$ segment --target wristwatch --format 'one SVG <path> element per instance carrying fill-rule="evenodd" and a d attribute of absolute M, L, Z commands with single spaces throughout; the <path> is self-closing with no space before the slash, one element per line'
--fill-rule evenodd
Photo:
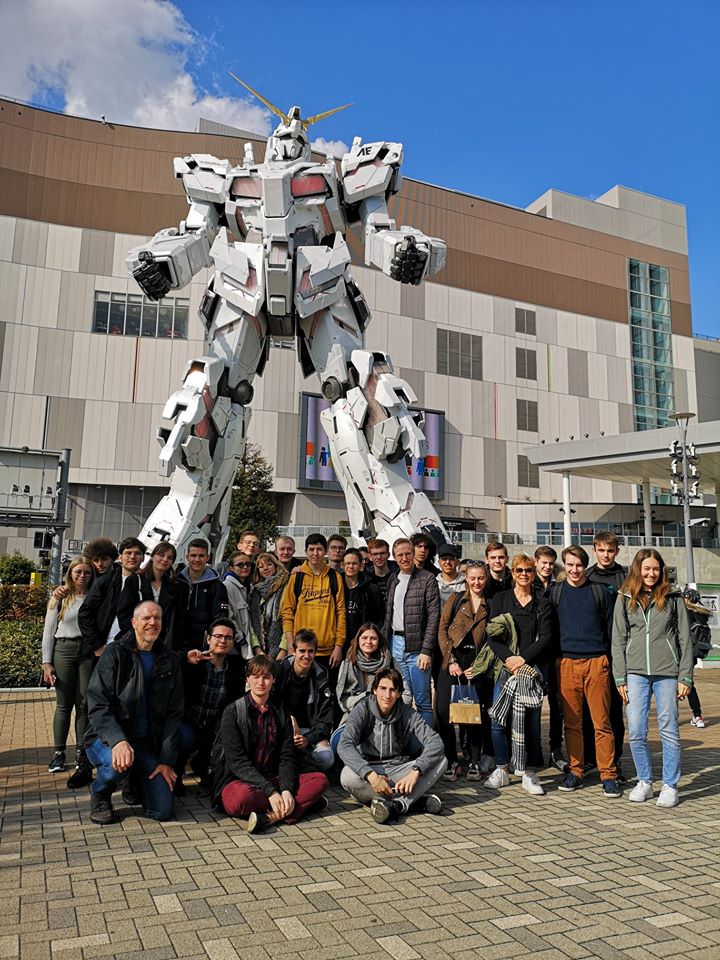
<path fill-rule="evenodd" d="M 413 772 L 417 772 L 420 775 L 422 775 L 422 771 L 420 767 L 417 764 L 413 765 L 412 770 Z"/>

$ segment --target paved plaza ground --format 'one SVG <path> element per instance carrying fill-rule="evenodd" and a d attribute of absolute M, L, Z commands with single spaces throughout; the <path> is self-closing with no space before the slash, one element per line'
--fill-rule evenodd
<path fill-rule="evenodd" d="M 338 960 L 357 957 L 373 960 L 451 957 L 457 960 L 490 960 L 530 955 L 534 958 L 720 958 L 720 670 L 698 671 L 698 687 L 709 726 L 700 732 L 689 725 L 689 707 L 682 705 L 683 769 L 680 806 L 672 810 L 604 798 L 595 774 L 579 794 L 558 793 L 559 775 L 548 770 L 542 776 L 548 795 L 534 799 L 514 785 L 496 794 L 463 780 L 442 787 L 446 808 L 443 816 L 412 815 L 398 825 L 380 827 L 333 786 L 328 812 L 293 827 L 282 827 L 261 836 L 247 836 L 243 822 L 219 816 L 193 785 L 178 805 L 178 821 L 164 824 L 144 820 L 116 799 L 123 821 L 106 829 L 90 824 L 88 790 L 73 794 L 65 788 L 65 776 L 47 774 L 53 695 L 42 692 L 0 693 L 0 773 L 2 812 L 0 843 L 0 959 L 55 960 L 197 958 L 201 960 Z"/>

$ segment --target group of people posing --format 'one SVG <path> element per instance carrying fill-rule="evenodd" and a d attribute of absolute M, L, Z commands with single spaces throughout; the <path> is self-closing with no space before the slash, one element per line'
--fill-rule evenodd
<path fill-rule="evenodd" d="M 57 695 L 50 772 L 66 770 L 66 742 L 74 709 L 77 752 L 68 788 L 91 785 L 91 820 L 104 825 L 114 821 L 113 790 L 157 820 L 171 818 L 189 765 L 218 808 L 246 820 L 250 832 L 323 810 L 329 771 L 341 763 L 340 784 L 382 824 L 416 809 L 439 814 L 443 801 L 433 790 L 439 780 L 456 781 L 463 776 L 492 791 L 509 787 L 513 778 L 532 797 L 546 793 L 537 773 L 551 765 L 563 772 L 558 789 L 569 794 L 582 788 L 586 774 L 597 765 L 604 797 L 620 798 L 626 781 L 621 767 L 626 717 L 637 781 L 628 798 L 639 803 L 654 796 L 652 763 L 647 740 L 650 702 L 654 696 L 662 750 L 661 808 L 677 805 L 680 764 L 678 701 L 693 695 L 693 720 L 703 719 L 692 685 L 694 656 L 687 611 L 681 595 L 670 586 L 662 556 L 651 548 L 638 551 L 628 572 L 616 562 L 618 540 L 611 532 L 595 536 L 593 566 L 582 546 L 566 547 L 561 572 L 551 546 L 510 557 L 503 543 L 487 543 L 484 560 L 460 560 L 454 544 L 439 547 L 423 534 L 394 541 L 370 540 L 365 550 L 348 549 L 344 537 L 307 536 L 304 562 L 296 558 L 293 538 L 278 538 L 274 552 L 262 552 L 260 536 L 246 529 L 227 563 L 213 570 L 205 540 L 193 540 L 177 573 L 175 547 L 159 543 L 145 563 L 145 546 L 133 537 L 116 546 L 104 537 L 88 544 L 50 600 L 43 639 L 43 671 Z M 549 704 L 549 764 L 545 760 L 540 736 L 543 701 Z"/>

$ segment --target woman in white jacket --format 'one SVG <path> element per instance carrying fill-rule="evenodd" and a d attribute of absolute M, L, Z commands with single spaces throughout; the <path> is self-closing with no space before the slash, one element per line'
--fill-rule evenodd
<path fill-rule="evenodd" d="M 68 780 L 67 786 L 74 790 L 92 781 L 92 769 L 85 755 L 83 743 L 88 720 L 87 707 L 87 690 L 95 660 L 94 652 L 83 640 L 78 622 L 78 612 L 86 597 L 95 576 L 92 563 L 86 556 L 78 556 L 71 562 L 65 580 L 65 590 L 63 598 L 52 596 L 49 602 L 45 620 L 42 643 L 43 679 L 48 686 L 56 688 L 56 708 L 53 721 L 54 753 L 48 765 L 49 772 L 63 772 L 66 768 L 66 745 L 73 709 L 75 714 L 76 762 L 75 771 Z"/>
<path fill-rule="evenodd" d="M 655 549 L 642 549 L 637 553 L 615 604 L 612 647 L 613 674 L 619 693 L 626 705 L 630 746 L 638 778 L 637 786 L 629 793 L 629 801 L 642 802 L 653 797 L 652 762 L 647 740 L 650 703 L 654 696 L 663 757 L 663 785 L 656 804 L 662 807 L 674 807 L 679 801 L 677 785 L 680 777 L 680 744 L 678 718 L 678 701 L 686 698 L 692 686 L 693 658 L 688 618 L 682 595 L 673 591 L 667 579 L 665 564 L 660 554 Z"/>

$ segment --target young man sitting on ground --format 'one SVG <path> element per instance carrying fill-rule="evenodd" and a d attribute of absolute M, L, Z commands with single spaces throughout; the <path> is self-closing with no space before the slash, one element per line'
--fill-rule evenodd
<path fill-rule="evenodd" d="M 345 765 L 341 774 L 341 785 L 360 803 L 369 804 L 371 815 L 376 822 L 384 823 L 408 812 L 411 807 L 436 814 L 442 810 L 441 798 L 428 792 L 442 776 L 447 766 L 442 740 L 412 707 L 402 702 L 403 678 L 395 668 L 385 668 L 378 671 L 373 682 L 371 696 L 366 697 L 352 709 L 338 746 L 338 754 Z M 418 757 L 412 757 L 411 740 L 414 736 L 422 747 Z"/>

